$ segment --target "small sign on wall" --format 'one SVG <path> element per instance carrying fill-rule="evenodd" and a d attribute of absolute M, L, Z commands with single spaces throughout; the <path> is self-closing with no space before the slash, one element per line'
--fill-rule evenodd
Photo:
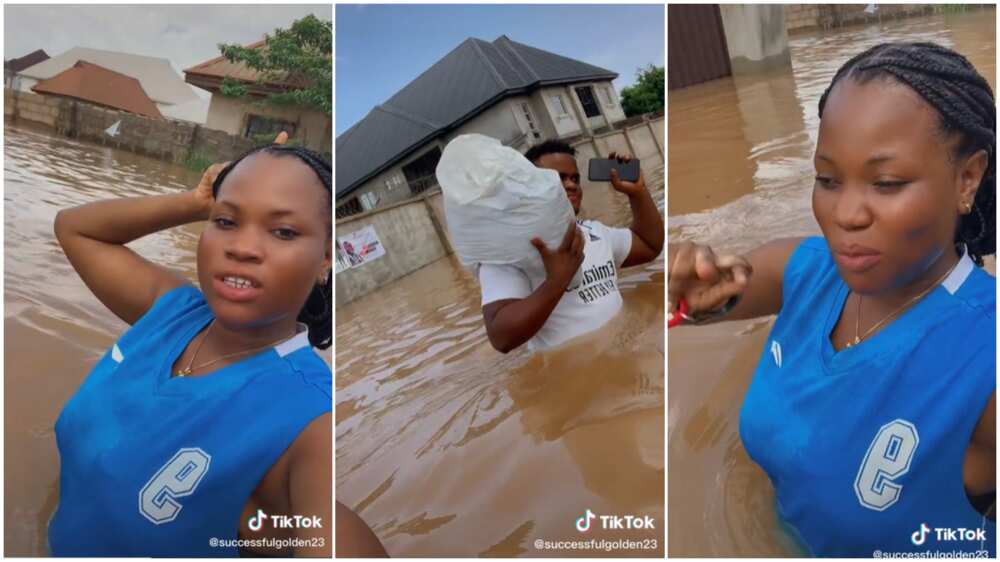
<path fill-rule="evenodd" d="M 336 269 L 337 273 L 350 268 L 359 266 L 377 259 L 385 254 L 385 250 L 379 239 L 373 225 L 371 225 L 337 238 L 336 242 L 337 262 Z"/>

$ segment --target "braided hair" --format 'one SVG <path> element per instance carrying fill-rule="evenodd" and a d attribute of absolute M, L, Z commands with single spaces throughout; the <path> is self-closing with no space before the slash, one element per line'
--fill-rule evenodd
<path fill-rule="evenodd" d="M 840 78 L 849 77 L 860 85 L 875 79 L 892 79 L 911 88 L 936 110 L 939 116 L 940 132 L 945 139 L 958 134 L 959 140 L 951 158 L 956 161 L 983 150 L 988 154 L 988 165 L 975 196 L 971 214 L 961 215 L 955 237 L 956 246 L 964 243 L 970 256 L 979 266 L 983 267 L 983 256 L 995 254 L 996 157 L 996 114 L 993 92 L 988 83 L 965 57 L 952 50 L 933 43 L 882 43 L 852 58 L 840 68 L 818 102 L 820 119 L 830 93 Z"/>
<path fill-rule="evenodd" d="M 311 345 L 320 349 L 330 348 L 332 333 L 332 271 L 328 271 L 325 284 L 315 284 L 298 316 L 297 320 L 306 324 L 309 328 L 309 339 Z M 218 175 L 213 184 L 213 197 L 216 197 L 219 189 L 227 175 L 233 170 L 238 163 L 250 156 L 261 152 L 280 157 L 296 157 L 309 166 L 317 176 L 327 192 L 327 203 L 332 206 L 332 179 L 331 164 L 317 153 L 303 147 L 269 144 L 250 150 L 228 164 Z"/>

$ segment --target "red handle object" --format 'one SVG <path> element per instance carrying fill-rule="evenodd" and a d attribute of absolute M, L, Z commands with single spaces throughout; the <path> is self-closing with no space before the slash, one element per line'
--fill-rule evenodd
<path fill-rule="evenodd" d="M 684 321 L 688 311 L 688 306 L 685 299 L 681 298 L 678 302 L 677 309 L 669 315 L 668 322 L 668 329 L 682 324 Z"/>

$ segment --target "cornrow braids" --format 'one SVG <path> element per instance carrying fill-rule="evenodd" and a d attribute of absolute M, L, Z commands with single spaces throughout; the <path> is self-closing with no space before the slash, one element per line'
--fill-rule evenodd
<path fill-rule="evenodd" d="M 327 271 L 326 283 L 314 285 L 303 307 L 298 314 L 297 320 L 306 324 L 309 328 L 309 339 L 311 345 L 320 349 L 330 348 L 332 341 L 332 271 Z M 281 157 L 297 157 L 311 168 L 327 191 L 328 201 L 332 206 L 332 175 L 331 164 L 316 152 L 302 147 L 271 144 L 255 148 L 238 157 L 220 171 L 213 184 L 213 197 L 217 196 L 218 191 L 225 178 L 239 162 L 252 155 L 262 152 Z"/>
<path fill-rule="evenodd" d="M 911 88 L 939 113 L 941 133 L 947 138 L 956 133 L 960 138 L 952 156 L 954 161 L 969 156 L 980 150 L 987 151 L 988 165 L 977 191 L 973 204 L 973 212 L 961 216 L 956 231 L 955 240 L 956 246 L 964 244 L 970 256 L 978 266 L 983 267 L 983 256 L 995 254 L 996 238 L 995 210 L 996 200 L 996 112 L 993 92 L 988 83 L 965 57 L 950 49 L 930 43 L 889 43 L 877 45 L 852 58 L 840 68 L 818 102 L 820 119 L 830 93 L 840 78 L 849 77 L 860 85 L 878 78 L 892 79 Z"/>

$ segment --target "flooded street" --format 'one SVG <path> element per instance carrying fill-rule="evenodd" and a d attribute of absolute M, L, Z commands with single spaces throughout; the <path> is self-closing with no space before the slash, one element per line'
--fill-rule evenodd
<path fill-rule="evenodd" d="M 106 309 L 87 289 L 61 252 L 53 233 L 53 219 L 60 209 L 104 198 L 172 193 L 192 189 L 201 175 L 173 164 L 59 136 L 28 124 L 6 122 L 5 127 L 5 210 L 5 412 L 4 553 L 8 556 L 46 556 L 46 524 L 58 502 L 58 455 L 52 429 L 59 412 L 103 353 L 128 326 Z M 146 237 L 130 245 L 144 257 L 177 270 L 196 284 L 195 249 L 203 224 L 194 224 Z M 330 352 L 320 354 L 330 360 Z"/>
<path fill-rule="evenodd" d="M 960 14 L 939 15 L 789 38 L 793 69 L 750 77 L 728 78 L 669 92 L 669 241 L 693 240 L 726 253 L 742 253 L 777 237 L 821 234 L 810 207 L 814 172 L 812 160 L 818 125 L 817 102 L 838 68 L 852 56 L 879 43 L 893 41 L 933 41 L 964 53 L 995 89 L 995 12 L 986 10 Z M 765 474 L 748 457 L 737 434 L 739 409 L 774 318 L 769 318 L 670 331 L 668 426 L 670 541 L 669 556 L 777 556 L 801 554 L 780 529 L 774 509 L 772 488 Z M 987 258 L 987 270 L 995 272 L 995 259 Z"/>
<path fill-rule="evenodd" d="M 451 255 L 336 310 L 336 497 L 361 515 L 393 556 L 663 556 L 664 423 L 664 276 L 662 259 L 623 271 L 619 279 L 624 307 L 608 325 L 556 351 L 531 355 L 523 348 L 506 355 L 496 352 L 485 339 L 478 282 Z M 588 509 L 596 514 L 649 515 L 657 521 L 655 531 L 590 531 L 586 538 L 656 540 L 656 549 L 604 552 L 535 550 L 535 540 L 579 540 L 574 524 Z M 632 220 L 626 197 L 613 193 L 608 184 L 585 185 L 581 217 L 598 219 L 608 225 L 627 226 Z M 663 166 L 642 164 L 658 208 L 663 209 Z"/>

